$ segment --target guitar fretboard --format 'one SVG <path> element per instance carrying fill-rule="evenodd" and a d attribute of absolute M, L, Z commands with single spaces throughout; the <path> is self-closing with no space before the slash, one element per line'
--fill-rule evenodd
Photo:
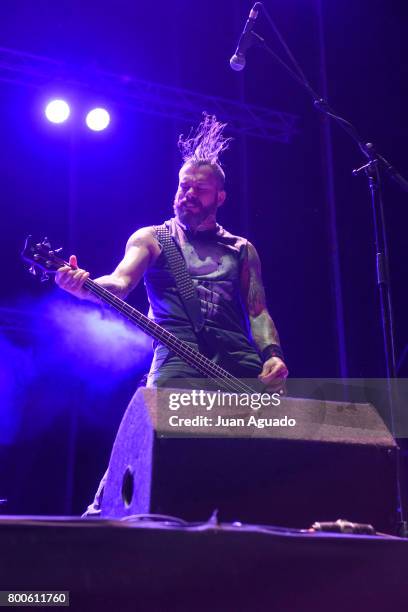
<path fill-rule="evenodd" d="M 119 312 L 151 337 L 159 341 L 190 365 L 205 376 L 217 381 L 220 384 L 229 392 L 242 393 L 251 393 L 253 390 L 242 381 L 238 379 L 209 359 L 191 347 L 185 342 L 179 339 L 173 334 L 165 329 L 97 283 L 91 279 L 87 279 L 84 285 L 90 292 Z"/>

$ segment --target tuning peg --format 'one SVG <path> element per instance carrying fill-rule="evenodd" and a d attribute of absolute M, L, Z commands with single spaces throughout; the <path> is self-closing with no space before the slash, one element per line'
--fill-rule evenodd
<path fill-rule="evenodd" d="M 45 237 L 42 242 L 41 242 L 39 246 L 46 247 L 44 248 L 49 249 L 51 248 L 51 244 L 47 237 Z"/>
<path fill-rule="evenodd" d="M 63 249 L 62 247 L 59 248 L 54 250 L 54 253 L 59 255 L 60 254 L 62 253 Z"/>
<path fill-rule="evenodd" d="M 35 276 L 37 275 L 37 271 L 34 265 L 33 265 L 29 267 L 29 273 L 30 273 Z"/>
<path fill-rule="evenodd" d="M 41 282 L 45 282 L 49 280 L 49 275 L 46 271 L 42 272 L 40 280 Z"/>

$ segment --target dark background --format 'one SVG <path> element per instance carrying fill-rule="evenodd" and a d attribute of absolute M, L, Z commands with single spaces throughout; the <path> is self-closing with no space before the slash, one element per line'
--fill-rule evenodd
<path fill-rule="evenodd" d="M 128 237 L 136 228 L 169 218 L 180 161 L 176 145 L 178 134 L 189 130 L 186 121 L 135 112 L 107 94 L 75 90 L 63 80 L 51 80 L 43 89 L 0 80 L 2 244 L 0 415 L 0 497 L 8 497 L 7 513 L 78 513 L 84 508 L 107 462 L 115 431 L 127 402 L 149 362 L 149 341 L 105 314 L 78 303 L 50 285 L 41 285 L 27 274 L 18 256 L 26 235 L 48 236 L 54 244 L 78 255 L 80 265 L 96 276 L 109 272 L 121 258 Z M 235 73 L 227 65 L 251 5 L 244 0 L 158 2 L 153 5 L 128 0 L 102 3 L 91 0 L 83 2 L 5 1 L 0 4 L 0 46 L 66 61 L 79 76 L 97 69 L 296 114 L 298 132 L 289 144 L 237 136 L 224 158 L 228 196 L 219 221 L 231 231 L 248 236 L 260 252 L 270 311 L 277 325 L 292 377 L 381 377 L 385 374 L 376 280 L 372 213 L 366 178 L 352 178 L 351 170 L 365 161 L 357 147 L 336 125 L 331 125 L 331 147 L 325 145 L 325 119 L 315 111 L 307 94 L 259 48 L 249 51 L 245 72 Z M 407 48 L 404 3 L 379 0 L 331 2 L 323 0 L 265 1 L 266 5 L 315 89 L 322 92 L 327 78 L 328 99 L 336 110 L 355 124 L 366 141 L 370 140 L 403 174 L 408 175 L 406 153 L 407 129 Z M 401 375 L 408 375 L 403 353 L 408 341 L 406 274 L 407 262 L 407 196 L 386 178 L 384 186 L 395 319 L 396 346 Z M 57 91 L 72 100 L 73 120 L 61 126 L 50 125 L 43 116 L 43 103 Z M 92 133 L 80 124 L 82 109 L 93 103 L 104 103 L 112 112 L 112 126 L 101 134 Z M 330 229 L 330 203 L 327 190 L 329 171 L 333 171 L 337 244 Z M 276 51 L 282 52 L 264 17 L 256 27 Z M 142 285 L 131 295 L 130 302 L 145 311 L 146 302 Z M 342 281 L 335 292 L 333 263 L 337 252 Z"/>

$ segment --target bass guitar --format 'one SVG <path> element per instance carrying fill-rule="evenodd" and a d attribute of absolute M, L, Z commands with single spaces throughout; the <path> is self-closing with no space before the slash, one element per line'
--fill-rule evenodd
<path fill-rule="evenodd" d="M 228 392 L 251 394 L 255 391 L 241 380 L 240 380 L 199 352 L 190 347 L 187 343 L 179 339 L 175 335 L 168 331 L 97 283 L 88 277 L 83 286 L 100 299 L 100 301 L 108 305 L 151 337 L 159 341 L 197 371 L 211 379 Z M 23 260 L 30 264 L 30 272 L 41 277 L 41 280 L 47 280 L 51 274 L 55 274 L 58 269 L 69 264 L 60 257 L 61 249 L 54 250 L 46 237 L 41 243 L 35 243 L 30 235 L 26 240 L 24 248 L 21 254 Z"/>

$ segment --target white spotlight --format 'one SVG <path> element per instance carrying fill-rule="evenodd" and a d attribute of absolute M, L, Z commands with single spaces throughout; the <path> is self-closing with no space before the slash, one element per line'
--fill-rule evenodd
<path fill-rule="evenodd" d="M 70 114 L 70 108 L 66 101 L 59 99 L 55 99 L 48 103 L 45 109 L 45 114 L 47 118 L 50 122 L 57 123 L 62 123 L 67 120 Z"/>
<path fill-rule="evenodd" d="M 100 131 L 104 129 L 109 125 L 110 121 L 110 116 L 107 110 L 103 108 L 95 108 L 88 113 L 86 117 L 86 123 L 89 128 L 94 131 Z"/>

